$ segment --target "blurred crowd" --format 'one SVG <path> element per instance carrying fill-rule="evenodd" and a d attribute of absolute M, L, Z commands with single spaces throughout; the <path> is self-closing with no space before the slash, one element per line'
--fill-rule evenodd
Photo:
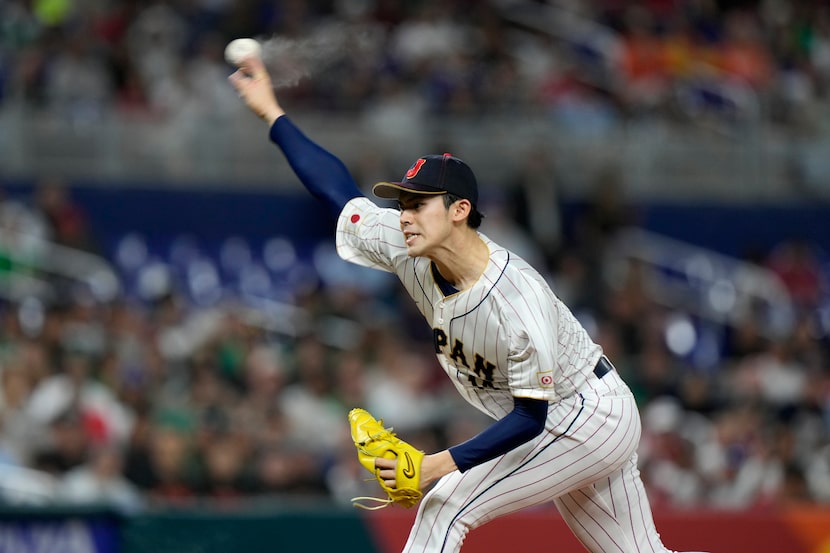
<path fill-rule="evenodd" d="M 725 117 L 740 117 L 758 101 L 780 123 L 807 130 L 822 120 L 808 115 L 827 101 L 830 78 L 830 10 L 824 2 L 573 2 L 369 1 L 28 1 L 0 2 L 0 101 L 93 120 L 113 107 L 135 117 L 167 118 L 183 111 L 219 117 L 229 105 L 223 45 L 235 36 L 340 38 L 344 29 L 360 29 L 355 43 L 336 42 L 325 60 L 291 54 L 309 67 L 285 67 L 278 74 L 321 72 L 284 92 L 292 103 L 316 109 L 400 113 L 402 123 L 414 113 L 477 115 L 495 110 L 545 110 L 561 120 L 598 130 L 628 116 L 702 117 L 709 108 Z M 421 449 L 434 450 L 470 437 L 489 422 L 458 398 L 435 361 L 427 327 L 393 280 L 345 277 L 352 268 L 336 264 L 337 286 L 312 278 L 291 300 L 310 323 L 291 335 L 252 318 L 246 306 L 231 299 L 204 307 L 173 286 L 149 300 L 124 295 L 106 302 L 72 290 L 53 302 L 0 299 L 0 499 L 9 503 L 106 502 L 126 510 L 201 500 L 234 504 L 255 498 L 318 497 L 348 504 L 350 497 L 379 493 L 356 461 L 345 417 L 353 406 L 367 407 Z M 785 333 L 766 334 L 755 315 L 711 331 L 718 337 L 716 362 L 701 364 L 672 350 L 666 335 L 677 313 L 654 300 L 643 275 L 634 268 L 609 276 L 605 255 L 621 229 L 638 221 L 609 174 L 566 234 L 556 204 L 555 169 L 543 155 L 531 155 L 497 202 L 485 207 L 484 232 L 534 263 L 588 328 L 635 391 L 645 422 L 640 454 L 642 476 L 657 507 L 754 508 L 830 502 L 830 355 L 826 259 L 813 243 L 787 240 L 746 260 L 777 275 L 793 300 L 796 315 Z M 65 182 L 43 182 L 31 198 L 0 198 L 0 227 L 105 256 Z M 15 271 L 33 271 L 19 259 L 27 245 L 0 233 L 0 281 Z M 579 25 L 542 27 L 549 10 Z"/>
<path fill-rule="evenodd" d="M 722 0 L 617 2 L 610 0 L 543 2 L 529 0 L 451 1 L 339 0 L 323 1 L 205 0 L 190 2 L 175 0 L 5 0 L 0 8 L 0 102 L 47 109 L 74 119 L 95 120 L 114 107 L 132 117 L 168 118 L 191 114 L 201 117 L 223 117 L 234 104 L 225 80 L 231 69 L 223 59 L 223 48 L 231 38 L 251 36 L 264 41 L 276 80 L 291 79 L 291 105 L 330 110 L 414 115 L 426 113 L 476 116 L 500 111 L 546 113 L 563 125 L 600 130 L 631 117 L 659 116 L 698 121 L 712 115 L 732 120 L 763 115 L 798 130 L 814 130 L 822 121 L 812 116 L 826 104 L 830 82 L 830 9 L 825 2 L 765 0 L 751 2 Z"/>

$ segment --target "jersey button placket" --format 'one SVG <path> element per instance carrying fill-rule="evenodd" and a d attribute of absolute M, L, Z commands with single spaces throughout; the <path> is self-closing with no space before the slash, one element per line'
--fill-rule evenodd
<path fill-rule="evenodd" d="M 443 310 L 444 312 L 445 303 L 443 302 L 438 303 L 439 313 L 437 320 L 437 323 L 441 325 L 445 324 L 444 323 Z"/>

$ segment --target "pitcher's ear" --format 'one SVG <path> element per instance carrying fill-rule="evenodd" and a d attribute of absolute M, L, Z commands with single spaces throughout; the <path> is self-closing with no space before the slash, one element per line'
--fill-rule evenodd
<path fill-rule="evenodd" d="M 469 216 L 472 211 L 472 205 L 470 201 L 462 198 L 454 202 L 451 207 L 453 210 L 453 218 L 457 220 L 463 219 Z"/>

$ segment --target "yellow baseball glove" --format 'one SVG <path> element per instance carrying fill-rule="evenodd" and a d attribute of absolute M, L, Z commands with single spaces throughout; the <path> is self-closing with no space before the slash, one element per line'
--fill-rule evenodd
<path fill-rule="evenodd" d="M 370 497 L 357 497 L 352 500 L 356 507 L 372 510 L 382 508 L 394 503 L 410 509 L 424 496 L 420 486 L 420 469 L 424 453 L 396 436 L 390 428 L 384 428 L 382 420 L 376 420 L 366 409 L 356 408 L 351 410 L 348 417 L 353 441 L 357 449 L 359 461 L 375 478 L 388 496 L 386 499 Z M 375 459 L 379 457 L 397 459 L 396 470 L 396 484 L 394 488 L 387 486 L 375 466 Z M 360 502 L 360 500 L 376 501 L 383 504 L 370 507 Z"/>

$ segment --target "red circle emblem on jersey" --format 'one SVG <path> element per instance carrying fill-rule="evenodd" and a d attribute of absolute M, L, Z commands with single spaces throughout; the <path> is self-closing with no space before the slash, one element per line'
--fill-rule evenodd
<path fill-rule="evenodd" d="M 543 386 L 548 386 L 553 384 L 553 377 L 550 375 L 544 375 L 540 377 L 540 381 Z"/>
<path fill-rule="evenodd" d="M 353 214 L 350 219 L 351 223 L 357 223 L 360 219 L 360 215 L 356 214 Z"/>

